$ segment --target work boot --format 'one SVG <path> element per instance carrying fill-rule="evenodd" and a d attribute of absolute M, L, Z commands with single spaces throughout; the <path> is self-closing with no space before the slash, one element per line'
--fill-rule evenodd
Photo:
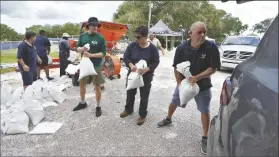
<path fill-rule="evenodd" d="M 130 113 L 126 111 L 122 111 L 124 112 L 120 113 L 120 117 L 123 118 L 124 118 L 131 114 L 132 113 Z"/>
<path fill-rule="evenodd" d="M 169 118 L 165 118 L 167 119 L 164 119 L 157 124 L 158 127 L 162 127 L 165 126 L 172 124 L 172 120 Z"/>
<path fill-rule="evenodd" d="M 100 117 L 102 114 L 102 112 L 101 107 L 96 107 L 96 117 Z"/>
<path fill-rule="evenodd" d="M 145 121 L 146 118 L 142 117 L 139 117 L 136 122 L 137 125 L 142 125 Z"/>
<path fill-rule="evenodd" d="M 87 107 L 87 103 L 85 102 L 86 103 L 81 103 L 81 102 L 72 110 L 75 111 L 80 110 L 86 108 Z"/>

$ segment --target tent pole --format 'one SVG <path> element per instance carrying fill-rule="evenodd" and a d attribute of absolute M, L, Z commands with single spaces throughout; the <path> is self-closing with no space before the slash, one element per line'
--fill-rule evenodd
<path fill-rule="evenodd" d="M 168 52 L 168 39 L 166 35 L 166 49 Z"/>
<path fill-rule="evenodd" d="M 151 16 L 152 2 L 150 0 L 149 2 L 149 16 L 148 20 L 149 18 L 148 23 L 148 29 L 150 29 L 151 17 Z"/>

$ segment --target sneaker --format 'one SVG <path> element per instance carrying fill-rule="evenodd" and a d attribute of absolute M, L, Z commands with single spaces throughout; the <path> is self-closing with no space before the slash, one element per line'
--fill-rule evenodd
<path fill-rule="evenodd" d="M 50 81 L 54 79 L 55 78 L 49 77 L 46 78 Z"/>
<path fill-rule="evenodd" d="M 86 108 L 87 107 L 87 103 L 85 102 L 84 104 L 80 102 L 73 110 L 74 111 L 80 110 Z"/>
<path fill-rule="evenodd" d="M 101 107 L 96 107 L 96 117 L 100 117 L 102 114 L 102 112 Z"/>
<path fill-rule="evenodd" d="M 136 122 L 137 125 L 142 125 L 145 121 L 146 118 L 140 117 L 139 117 Z"/>
<path fill-rule="evenodd" d="M 126 111 L 122 111 L 124 112 L 120 113 L 120 117 L 123 118 L 124 118 L 131 114 L 132 113 L 130 113 Z"/>
<path fill-rule="evenodd" d="M 160 127 L 166 126 L 172 124 L 172 120 L 170 119 L 164 119 L 158 123 L 157 126 Z"/>
<path fill-rule="evenodd" d="M 202 138 L 201 144 L 202 142 L 201 151 L 204 155 L 206 155 L 207 147 L 207 139 Z"/>

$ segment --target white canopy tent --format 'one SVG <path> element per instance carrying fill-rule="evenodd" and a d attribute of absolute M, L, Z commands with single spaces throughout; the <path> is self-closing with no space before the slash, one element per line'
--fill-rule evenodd
<path fill-rule="evenodd" d="M 154 26 L 149 29 L 149 32 L 151 32 L 157 35 L 158 36 L 165 36 L 166 40 L 166 50 L 168 47 L 167 45 L 168 41 L 168 37 L 171 37 L 171 50 L 174 46 L 174 38 L 177 36 L 182 36 L 182 33 L 180 32 L 175 32 L 170 29 L 162 20 L 159 20 Z"/>

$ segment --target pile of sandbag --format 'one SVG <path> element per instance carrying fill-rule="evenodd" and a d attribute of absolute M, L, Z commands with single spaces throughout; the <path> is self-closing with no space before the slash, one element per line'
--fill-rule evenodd
<path fill-rule="evenodd" d="M 44 118 L 44 108 L 50 106 L 56 106 L 66 100 L 66 95 L 62 91 L 72 86 L 71 81 L 67 76 L 63 76 L 59 81 L 55 82 L 51 82 L 40 80 L 35 81 L 32 85 L 28 86 L 24 92 L 23 87 L 18 87 L 13 90 L 13 87 L 6 83 L 1 83 L 1 129 L 4 134 L 14 134 L 25 133 L 29 132 L 29 120 L 34 127 L 41 122 Z"/>

